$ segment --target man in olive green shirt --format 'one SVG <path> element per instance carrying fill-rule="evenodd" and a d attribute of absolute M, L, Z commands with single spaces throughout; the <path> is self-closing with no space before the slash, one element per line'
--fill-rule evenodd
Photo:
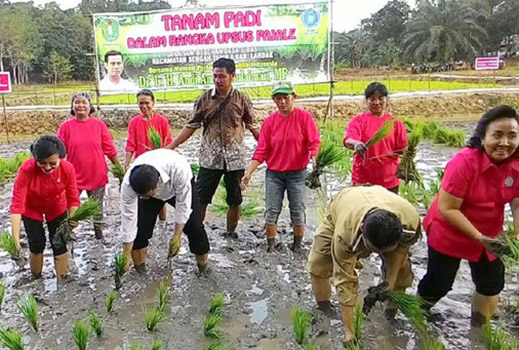
<path fill-rule="evenodd" d="M 320 309 L 326 312 L 331 310 L 330 302 L 331 290 L 330 277 L 332 277 L 339 299 L 345 337 L 345 343 L 350 344 L 354 341 L 353 328 L 353 317 L 357 301 L 358 279 L 356 268 L 359 258 L 366 258 L 374 251 L 382 257 L 383 284 L 379 285 L 386 291 L 396 290 L 403 291 L 412 284 L 413 277 L 408 253 L 409 247 L 417 241 L 421 234 L 419 214 L 412 204 L 395 194 L 380 186 L 358 186 L 344 189 L 333 199 L 328 209 L 327 216 L 317 229 L 311 251 L 308 259 L 307 268 L 311 275 L 313 291 Z"/>

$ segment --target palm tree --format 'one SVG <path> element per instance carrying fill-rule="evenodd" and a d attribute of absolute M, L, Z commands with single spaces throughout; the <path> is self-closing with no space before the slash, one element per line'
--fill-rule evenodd
<path fill-rule="evenodd" d="M 417 5 L 417 10 L 414 11 L 408 24 L 404 38 L 405 55 L 409 58 L 418 62 L 433 61 L 445 63 L 452 59 L 464 59 L 473 58 L 482 47 L 482 41 L 487 35 L 486 31 L 477 23 L 477 16 L 481 16 L 465 0 L 420 0 Z"/>

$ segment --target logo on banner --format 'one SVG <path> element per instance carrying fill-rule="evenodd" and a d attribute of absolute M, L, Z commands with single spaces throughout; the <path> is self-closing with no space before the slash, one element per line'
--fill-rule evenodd
<path fill-rule="evenodd" d="M 321 17 L 319 12 L 312 8 L 310 8 L 305 11 L 301 16 L 302 21 L 305 27 L 309 29 L 315 28 L 319 25 Z"/>
<path fill-rule="evenodd" d="M 8 93 L 12 91 L 9 72 L 0 72 L 0 94 L 3 93 Z"/>
<path fill-rule="evenodd" d="M 101 26 L 103 38 L 108 41 L 116 41 L 119 37 L 119 22 L 115 19 L 111 18 L 107 18 L 102 22 Z"/>

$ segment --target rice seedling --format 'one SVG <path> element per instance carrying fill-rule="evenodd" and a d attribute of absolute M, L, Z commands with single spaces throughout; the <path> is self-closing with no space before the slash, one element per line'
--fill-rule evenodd
<path fill-rule="evenodd" d="M 111 313 L 113 310 L 114 304 L 117 298 L 117 293 L 116 295 L 115 291 L 113 291 L 109 293 L 105 299 L 105 303 L 107 310 L 108 313 Z"/>
<path fill-rule="evenodd" d="M 258 201 L 253 199 L 250 199 L 242 206 L 241 211 L 241 215 L 245 218 L 255 217 L 256 216 L 263 213 L 264 212 L 264 208 L 263 207 L 259 205 Z"/>
<path fill-rule="evenodd" d="M 121 288 L 122 286 L 122 278 L 126 271 L 128 262 L 127 259 L 126 255 L 124 253 L 120 253 L 115 255 L 114 260 L 114 268 L 115 272 L 114 276 L 115 280 L 115 289 L 117 290 Z"/>
<path fill-rule="evenodd" d="M 311 341 L 308 341 L 305 346 L 304 349 L 307 350 L 320 350 L 320 347 L 318 345 Z"/>
<path fill-rule="evenodd" d="M 147 330 L 151 332 L 155 330 L 159 323 L 163 322 L 166 319 L 164 313 L 157 307 L 153 307 L 153 308 L 149 310 L 146 308 L 143 309 L 143 312 L 144 316 L 143 316 L 146 326 Z"/>
<path fill-rule="evenodd" d="M 54 246 L 58 249 L 65 246 L 69 242 L 75 240 L 75 236 L 72 230 L 70 223 L 73 222 L 77 222 L 86 220 L 98 215 L 99 215 L 99 207 L 98 203 L 96 199 L 90 196 L 82 205 L 80 205 L 78 209 L 59 225 L 53 238 L 53 242 Z"/>
<path fill-rule="evenodd" d="M 157 339 L 153 341 L 151 345 L 151 350 L 161 350 L 163 346 L 163 342 L 161 340 Z"/>
<path fill-rule="evenodd" d="M 16 244 L 15 243 L 13 238 L 11 234 L 7 233 L 0 233 L 0 248 L 5 251 L 14 259 L 19 259 L 20 257 L 20 251 Z"/>
<path fill-rule="evenodd" d="M 354 334 L 355 344 L 359 346 L 360 348 L 361 344 L 362 334 L 362 329 L 364 321 L 364 316 L 362 308 L 360 305 L 357 305 L 354 316 Z"/>
<path fill-rule="evenodd" d="M 505 233 L 504 237 L 505 243 L 507 248 L 505 252 L 501 257 L 503 262 L 507 268 L 512 269 L 519 267 L 519 239 L 514 235 L 506 235 Z"/>
<path fill-rule="evenodd" d="M 366 147 L 368 148 L 379 142 L 389 135 L 393 129 L 394 124 L 396 123 L 396 119 L 387 119 L 382 125 L 375 133 L 366 143 Z"/>
<path fill-rule="evenodd" d="M 428 335 L 426 322 L 425 319 L 425 311 L 423 307 L 423 301 L 419 296 L 414 296 L 401 292 L 394 291 L 388 293 L 388 297 L 391 302 L 407 317 L 410 322 L 420 335 L 424 336 Z"/>
<path fill-rule="evenodd" d="M 90 334 L 90 330 L 88 325 L 82 320 L 78 320 L 74 322 L 73 329 L 72 328 L 73 335 L 73 339 L 75 343 L 79 350 L 85 350 L 87 346 L 88 340 Z"/>
<path fill-rule="evenodd" d="M 120 163 L 118 163 L 112 166 L 111 171 L 114 176 L 119 182 L 119 184 L 122 184 L 123 179 L 125 175 L 125 171 L 123 167 Z"/>
<path fill-rule="evenodd" d="M 313 189 L 321 187 L 321 183 L 318 177 L 324 172 L 325 168 L 329 167 L 345 158 L 346 154 L 342 145 L 333 142 L 333 141 L 325 139 L 326 140 L 322 140 L 321 146 L 317 155 L 315 159 L 315 164 L 314 168 L 311 173 L 307 177 L 305 183 L 309 188 Z"/>
<path fill-rule="evenodd" d="M 500 327 L 492 327 L 491 323 L 487 322 L 483 328 L 483 341 L 487 350 L 514 350 L 518 348 L 519 344 L 518 340 L 513 337 Z"/>
<path fill-rule="evenodd" d="M 148 138 L 151 144 L 151 149 L 158 149 L 164 146 L 162 144 L 162 140 L 161 136 L 155 128 L 151 127 L 148 130 Z"/>
<path fill-rule="evenodd" d="M 305 339 L 308 328 L 312 319 L 310 314 L 305 310 L 301 308 L 295 308 L 291 310 L 291 317 L 293 325 L 295 337 L 298 344 L 302 345 Z"/>
<path fill-rule="evenodd" d="M 92 312 L 90 312 L 89 315 L 89 322 L 92 329 L 97 336 L 101 336 L 104 330 L 102 322 L 99 316 L 96 314 Z"/>
<path fill-rule="evenodd" d="M 143 347 L 139 344 L 131 343 L 133 344 L 130 344 L 127 350 L 141 350 L 142 348 Z"/>
<path fill-rule="evenodd" d="M 38 332 L 38 324 L 39 318 L 37 302 L 33 296 L 24 296 L 18 300 L 17 305 L 19 310 L 29 323 L 34 330 Z"/>
<path fill-rule="evenodd" d="M 212 343 L 205 347 L 204 348 L 203 350 L 225 350 L 227 349 L 222 342 L 219 341 L 217 342 Z"/>
<path fill-rule="evenodd" d="M 436 338 L 428 336 L 427 336 L 422 339 L 423 349 L 426 350 L 446 350 L 446 349 L 442 342 Z"/>
<path fill-rule="evenodd" d="M 5 328 L 0 328 L 0 344 L 10 350 L 23 350 L 24 348 L 22 337 L 22 333 L 18 330 L 13 328 L 3 329 Z"/>
<path fill-rule="evenodd" d="M 466 138 L 465 134 L 462 130 L 450 129 L 448 131 L 447 145 L 453 147 L 459 148 L 463 148 L 466 144 Z"/>
<path fill-rule="evenodd" d="M 21 164 L 31 157 L 31 154 L 27 153 L 18 153 L 12 158 L 0 158 L 0 184 L 3 184 L 10 180 L 14 178 Z"/>
<path fill-rule="evenodd" d="M 423 136 L 425 139 L 433 139 L 437 129 L 441 127 L 440 126 L 437 122 L 433 121 L 431 122 L 421 122 L 422 126 Z"/>
<path fill-rule="evenodd" d="M 423 137 L 422 128 L 417 128 L 408 136 L 408 146 L 407 150 L 403 154 L 400 164 L 397 170 L 397 177 L 403 179 L 405 183 L 412 181 L 418 182 L 422 179 L 417 169 L 414 161 L 419 143 L 422 141 Z"/>
<path fill-rule="evenodd" d="M 412 204 L 414 205 L 418 205 L 419 203 L 419 197 L 418 188 L 416 184 L 416 183 L 411 182 L 409 183 L 405 183 L 400 186 L 399 192 L 400 196 L 401 196 L 407 200 Z"/>
<path fill-rule="evenodd" d="M 1 311 L 5 295 L 5 288 L 6 290 L 5 284 L 4 282 L 0 282 L 0 313 Z"/>
<path fill-rule="evenodd" d="M 204 322 L 204 335 L 207 337 L 213 338 L 220 339 L 221 335 L 221 331 L 217 329 L 220 323 L 221 323 L 222 317 L 221 313 L 210 313 L 205 317 Z"/>
<path fill-rule="evenodd" d="M 168 282 L 165 280 L 159 282 L 158 289 L 158 294 L 159 310 L 164 313 L 167 306 L 170 302 L 171 301 L 171 297 L 169 293 L 169 289 Z"/>
<path fill-rule="evenodd" d="M 220 315 L 225 302 L 225 298 L 224 295 L 220 293 L 220 294 L 217 295 L 211 300 L 210 305 L 209 313 L 212 314 L 219 313 Z"/>

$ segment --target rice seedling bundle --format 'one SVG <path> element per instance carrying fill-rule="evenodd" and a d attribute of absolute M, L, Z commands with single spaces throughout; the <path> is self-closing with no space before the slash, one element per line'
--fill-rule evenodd
<path fill-rule="evenodd" d="M 190 164 L 192 171 L 194 175 L 194 176 L 198 177 L 200 170 L 200 165 L 197 163 L 193 163 L 191 164 Z"/>
<path fill-rule="evenodd" d="M 96 199 L 91 197 L 87 199 L 84 203 L 79 206 L 75 213 L 72 214 L 65 220 L 59 225 L 53 238 L 53 243 L 57 250 L 63 247 L 68 243 L 75 240 L 75 236 L 73 232 L 71 227 L 70 222 L 77 222 L 87 220 L 99 215 L 99 207 L 98 203 Z"/>
<path fill-rule="evenodd" d="M 308 341 L 306 344 L 304 349 L 307 350 L 320 350 L 320 347 L 318 345 L 311 341 Z"/>
<path fill-rule="evenodd" d="M 448 138 L 447 145 L 452 147 L 463 148 L 466 144 L 466 138 L 465 133 L 461 130 L 452 129 L 448 130 Z"/>
<path fill-rule="evenodd" d="M 442 342 L 436 338 L 428 336 L 426 336 L 426 337 L 422 339 L 423 349 L 426 350 L 446 350 L 446 349 Z"/>
<path fill-rule="evenodd" d="M 38 332 L 38 323 L 39 319 L 37 302 L 33 296 L 24 296 L 18 300 L 17 305 L 19 310 L 29 323 L 34 330 Z"/>
<path fill-rule="evenodd" d="M 420 297 L 411 295 L 401 292 L 394 291 L 388 293 L 388 298 L 407 318 L 420 335 L 424 336 L 428 335 L 426 322 L 425 319 L 425 311 L 423 307 L 423 301 Z"/>
<path fill-rule="evenodd" d="M 144 319 L 146 326 L 147 330 L 151 332 L 155 330 L 159 323 L 163 322 L 166 319 L 164 314 L 158 307 L 154 307 L 148 311 L 145 307 L 143 311 L 144 315 Z"/>
<path fill-rule="evenodd" d="M 22 338 L 22 333 L 16 329 L 12 328 L 5 329 L 0 327 L 0 344 L 4 347 L 10 350 L 23 350 L 24 348 Z"/>
<path fill-rule="evenodd" d="M 418 205 L 419 203 L 419 196 L 418 189 L 416 183 L 410 182 L 412 183 L 405 183 L 400 186 L 399 191 L 400 196 L 401 196 L 414 205 Z"/>
<path fill-rule="evenodd" d="M 389 135 L 393 129 L 394 124 L 396 123 L 396 119 L 387 119 L 382 125 L 375 133 L 366 143 L 366 147 L 368 148 L 379 142 Z"/>
<path fill-rule="evenodd" d="M 79 350 L 85 350 L 87 346 L 88 340 L 90 334 L 90 330 L 88 325 L 82 320 L 78 320 L 74 323 L 72 333 L 73 331 L 73 339 L 75 343 Z"/>
<path fill-rule="evenodd" d="M 114 256 L 114 264 L 115 276 L 114 274 L 115 282 L 115 289 L 119 290 L 122 286 L 122 278 L 126 271 L 128 261 L 126 256 L 124 253 L 120 253 Z"/>
<path fill-rule="evenodd" d="M 5 296 L 5 290 L 6 288 L 4 282 L 0 282 L 0 311 L 1 313 L 2 306 Z"/>
<path fill-rule="evenodd" d="M 111 313 L 113 310 L 114 304 L 117 298 L 117 294 L 113 291 L 109 293 L 105 299 L 105 303 L 107 310 L 108 313 Z"/>
<path fill-rule="evenodd" d="M 0 233 L 0 248 L 5 251 L 15 260 L 20 259 L 20 251 L 16 244 L 15 243 L 13 238 L 11 234 L 7 233 Z"/>
<path fill-rule="evenodd" d="M 437 129 L 441 128 L 440 127 L 438 123 L 433 121 L 434 122 L 423 122 L 422 127 L 423 133 L 423 137 L 426 139 L 433 139 Z"/>
<path fill-rule="evenodd" d="M 111 171 L 114 176 L 119 182 L 119 184 L 122 184 L 123 179 L 125 175 L 125 170 L 123 166 L 119 163 L 116 164 L 112 166 Z"/>
<path fill-rule="evenodd" d="M 491 323 L 487 322 L 483 328 L 483 341 L 487 350 L 514 350 L 518 349 L 519 345 L 518 340 L 513 337 L 500 327 L 492 327 Z"/>
<path fill-rule="evenodd" d="M 163 346 L 163 342 L 161 340 L 157 339 L 153 341 L 151 345 L 151 350 L 161 350 Z"/>
<path fill-rule="evenodd" d="M 293 325 L 295 337 L 298 344 L 302 345 L 305 339 L 307 332 L 309 326 L 312 318 L 310 314 L 305 310 L 301 308 L 295 308 L 291 310 L 291 317 Z"/>
<path fill-rule="evenodd" d="M 318 177 L 324 172 L 325 168 L 329 167 L 345 158 L 346 154 L 342 145 L 339 145 L 329 140 L 324 139 L 322 142 L 318 153 L 315 159 L 315 164 L 314 168 L 305 181 L 306 186 L 312 189 L 321 187 L 321 183 Z"/>
<path fill-rule="evenodd" d="M 220 339 L 221 335 L 221 331 L 217 329 L 220 324 L 222 319 L 222 317 L 221 313 L 210 313 L 205 317 L 204 322 L 204 335 L 208 337 L 213 338 Z"/>
<path fill-rule="evenodd" d="M 218 341 L 213 343 L 212 343 L 205 347 L 204 348 L 203 350 L 225 350 L 227 349 L 222 342 Z"/>
<path fill-rule="evenodd" d="M 519 267 L 519 239 L 513 235 L 504 235 L 505 245 L 506 243 L 507 248 L 505 252 L 501 257 L 503 261 L 508 268 L 515 268 Z"/>
<path fill-rule="evenodd" d="M 161 312 L 165 312 L 166 307 L 170 304 L 171 298 L 169 291 L 168 282 L 165 280 L 159 282 L 158 289 L 158 296 L 159 308 Z"/>
<path fill-rule="evenodd" d="M 362 308 L 360 305 L 357 305 L 354 316 L 354 337 L 356 345 L 361 346 L 362 332 L 363 325 L 364 321 L 364 316 Z"/>
<path fill-rule="evenodd" d="M 225 298 L 223 294 L 221 294 L 221 293 L 217 295 L 211 300 L 210 305 L 209 313 L 211 314 L 215 314 L 216 313 L 221 314 L 225 302 Z"/>
<path fill-rule="evenodd" d="M 101 336 L 104 330 L 102 322 L 99 316 L 96 314 L 92 312 L 90 312 L 89 315 L 89 322 L 92 329 L 97 336 Z"/>
<path fill-rule="evenodd" d="M 404 152 L 397 170 L 397 177 L 404 180 L 405 183 L 413 181 L 418 182 L 422 179 L 417 169 L 414 161 L 419 143 L 423 140 L 422 128 L 417 128 L 408 136 L 408 148 Z"/>
<path fill-rule="evenodd" d="M 241 214 L 244 218 L 248 218 L 256 216 L 263 213 L 265 209 L 261 206 L 260 206 L 257 200 L 247 200 L 247 202 L 242 206 L 241 210 Z"/>
<path fill-rule="evenodd" d="M 149 127 L 148 132 L 148 138 L 151 144 L 151 148 L 154 149 L 158 149 L 162 147 L 163 147 L 161 135 L 158 132 L 154 127 Z"/>
<path fill-rule="evenodd" d="M 9 180 L 14 178 L 21 164 L 31 157 L 31 154 L 27 153 L 18 153 L 12 158 L 7 159 L 3 158 L 0 158 L 0 184 L 3 184 Z"/>

